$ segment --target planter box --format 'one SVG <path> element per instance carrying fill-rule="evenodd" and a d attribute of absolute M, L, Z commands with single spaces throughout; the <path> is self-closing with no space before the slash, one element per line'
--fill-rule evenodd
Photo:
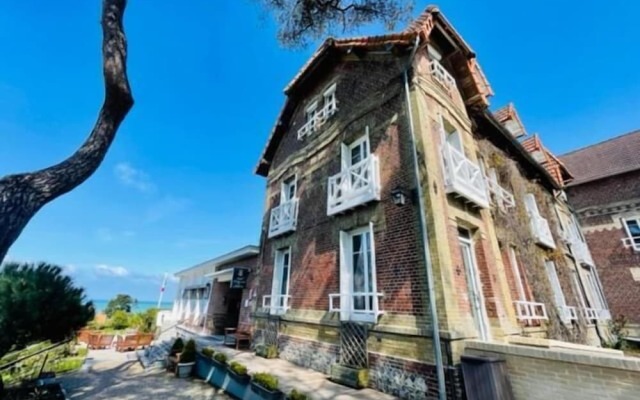
<path fill-rule="evenodd" d="M 208 382 L 218 388 L 221 388 L 227 376 L 227 368 L 226 364 L 222 364 L 214 359 L 211 360 L 213 367 L 213 372 L 208 380 Z"/>
<path fill-rule="evenodd" d="M 185 378 L 191 376 L 193 370 L 196 363 L 194 362 L 190 362 L 192 363 L 178 363 L 176 369 L 176 376 L 180 378 Z"/>
<path fill-rule="evenodd" d="M 331 380 L 344 385 L 358 389 L 365 388 L 368 386 L 369 380 L 369 369 L 361 369 L 349 367 L 338 364 L 333 364 L 331 367 L 331 375 L 330 373 Z"/>
<path fill-rule="evenodd" d="M 251 391 L 261 399 L 266 400 L 284 400 L 284 393 L 279 390 L 274 391 L 270 391 L 256 383 L 252 381 L 250 385 L 251 385 Z"/>
<path fill-rule="evenodd" d="M 199 353 L 196 356 L 195 375 L 199 378 L 208 381 L 214 372 L 214 367 L 213 360 Z"/>
<path fill-rule="evenodd" d="M 251 377 L 247 374 L 243 375 L 239 375 L 232 371 L 233 370 L 228 369 L 227 374 L 227 378 L 223 384 L 222 389 L 233 396 L 240 399 L 245 398 L 246 393 L 250 391 L 249 386 Z"/>

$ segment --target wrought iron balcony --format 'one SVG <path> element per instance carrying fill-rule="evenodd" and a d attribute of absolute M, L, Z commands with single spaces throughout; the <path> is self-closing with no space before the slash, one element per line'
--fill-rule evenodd
<path fill-rule="evenodd" d="M 378 159 L 374 154 L 337 174 L 329 178 L 328 183 L 328 191 L 327 214 L 332 215 L 366 203 L 370 201 L 380 200 L 380 190 L 379 167 Z"/>
<path fill-rule="evenodd" d="M 533 236 L 536 243 L 551 249 L 555 249 L 556 247 L 549 225 L 548 221 L 544 218 L 538 215 L 530 214 L 530 224 Z"/>
<path fill-rule="evenodd" d="M 294 198 L 273 208 L 270 213 L 270 220 L 268 236 L 270 238 L 296 229 L 298 209 L 298 199 Z"/>
<path fill-rule="evenodd" d="M 485 180 L 481 170 L 478 165 L 469 160 L 463 153 L 448 143 L 444 143 L 442 152 L 445 176 L 445 189 L 446 193 L 452 193 L 465 198 L 480 207 L 485 208 L 489 207 L 489 199 Z"/>
<path fill-rule="evenodd" d="M 441 65 L 439 61 L 435 60 L 431 60 L 430 65 L 430 71 L 432 76 L 435 80 L 437 82 L 443 86 L 447 92 L 451 95 L 457 91 L 457 87 L 456 82 L 452 75 Z"/>
<path fill-rule="evenodd" d="M 341 320 L 369 322 L 376 322 L 378 317 L 384 313 L 380 308 L 379 299 L 383 297 L 383 293 L 365 292 L 357 292 L 353 293 L 337 293 L 329 295 L 329 312 L 341 312 Z M 335 304 L 337 299 L 338 305 Z"/>
<path fill-rule="evenodd" d="M 326 122 L 329 118 L 337 112 L 337 105 L 335 100 L 327 103 L 308 121 L 298 130 L 298 140 L 301 140 L 319 130 Z"/>
<path fill-rule="evenodd" d="M 268 310 L 269 314 L 276 315 L 281 315 L 286 313 L 289 309 L 290 295 L 264 295 L 263 298 L 262 308 L 265 310 Z"/>
<path fill-rule="evenodd" d="M 518 320 L 529 322 L 536 321 L 544 320 L 548 320 L 545 304 L 543 303 L 524 301 L 513 301 L 516 309 L 516 313 Z"/>

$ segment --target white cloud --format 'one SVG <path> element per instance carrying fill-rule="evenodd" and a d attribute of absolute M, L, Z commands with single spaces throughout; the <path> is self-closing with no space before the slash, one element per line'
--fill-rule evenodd
<path fill-rule="evenodd" d="M 117 178 L 123 185 L 134 188 L 139 191 L 144 193 L 153 192 L 156 188 L 148 175 L 143 171 L 135 168 L 130 164 L 126 162 L 120 162 L 115 166 L 114 171 Z"/>
<path fill-rule="evenodd" d="M 127 277 L 130 273 L 126 268 L 119 266 L 111 266 L 104 264 L 100 264 L 95 267 L 95 271 L 97 275 L 109 276 L 116 277 Z"/>

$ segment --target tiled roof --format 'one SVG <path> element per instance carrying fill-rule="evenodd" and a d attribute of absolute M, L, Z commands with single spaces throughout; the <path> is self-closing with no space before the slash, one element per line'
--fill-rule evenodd
<path fill-rule="evenodd" d="M 547 149 L 542 143 L 538 135 L 535 134 L 521 141 L 522 146 L 530 153 L 531 153 L 536 161 L 542 165 L 556 182 L 561 186 L 562 186 L 573 180 L 573 175 L 563 162 Z"/>
<path fill-rule="evenodd" d="M 640 129 L 632 132 L 562 155 L 560 158 L 567 166 L 571 170 L 575 177 L 574 181 L 569 185 L 572 186 L 640 169 Z"/>
<path fill-rule="evenodd" d="M 403 45 L 409 47 L 413 45 L 417 38 L 426 39 L 437 21 L 439 27 L 447 32 L 448 36 L 457 43 L 460 49 L 464 51 L 469 59 L 469 68 L 474 77 L 473 81 L 480 95 L 475 97 L 485 100 L 494 93 L 475 58 L 475 54 L 464 40 L 442 14 L 436 6 L 430 6 L 402 32 L 384 35 L 370 36 L 340 39 L 328 38 L 322 44 L 302 67 L 285 89 L 286 99 L 285 104 L 273 128 L 255 171 L 260 175 L 266 176 L 273 153 L 279 142 L 283 130 L 286 126 L 296 104 L 288 97 L 304 79 L 312 73 L 324 60 L 329 58 L 333 51 L 349 49 L 355 47 L 373 50 L 391 45 Z"/>
<path fill-rule="evenodd" d="M 515 137 L 519 137 L 526 136 L 526 131 L 524 126 L 517 112 L 513 103 L 509 103 L 509 104 L 499 109 L 493 113 L 494 117 L 509 129 L 514 136 Z M 512 124 L 516 124 L 515 127 L 507 123 L 511 121 Z"/>

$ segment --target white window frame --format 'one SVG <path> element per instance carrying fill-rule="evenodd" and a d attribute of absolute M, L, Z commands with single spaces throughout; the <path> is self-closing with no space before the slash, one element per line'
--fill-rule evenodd
<path fill-rule="evenodd" d="M 621 218 L 623 226 L 625 230 L 626 236 L 623 240 L 625 247 L 634 249 L 634 251 L 640 252 L 640 236 L 633 236 L 629 227 L 628 222 L 633 221 L 640 226 L 640 216 L 636 216 L 632 217 L 625 217 Z"/>
<path fill-rule="evenodd" d="M 526 294 L 522 280 L 522 276 L 521 275 L 516 253 L 514 246 L 509 246 L 509 257 L 512 268 L 516 282 L 516 287 L 520 301 L 527 301 Z"/>
<path fill-rule="evenodd" d="M 315 117 L 315 113 L 318 111 L 318 107 L 319 103 L 317 99 L 310 104 L 310 105 L 306 107 L 305 112 L 305 122 L 309 122 L 310 121 Z"/>
<path fill-rule="evenodd" d="M 280 200 L 280 204 L 296 199 L 297 195 L 297 174 L 295 174 L 283 180 L 281 184 Z M 293 187 L 293 196 L 290 198 L 288 194 L 291 187 Z"/>
<path fill-rule="evenodd" d="M 291 275 L 292 261 L 291 247 L 287 247 L 276 250 L 275 255 L 275 261 L 273 270 L 271 296 L 270 299 L 269 313 L 275 315 L 285 314 L 289 307 L 290 279 Z M 288 254 L 288 262 L 286 286 L 285 295 L 282 294 L 282 283 L 285 254 Z M 282 306 L 278 304 L 276 305 L 280 296 L 286 296 L 283 300 Z"/>
<path fill-rule="evenodd" d="M 336 92 L 337 84 L 333 83 L 326 89 L 325 90 L 323 94 L 323 107 L 327 107 L 327 104 L 332 103 L 337 106 L 336 101 Z"/>
<path fill-rule="evenodd" d="M 593 307 L 599 310 L 608 310 L 608 306 L 598 277 L 597 272 L 594 268 L 588 266 L 582 265 L 582 267 L 585 271 L 585 280 L 587 283 L 592 296 Z"/>
<path fill-rule="evenodd" d="M 377 292 L 377 279 L 376 262 L 375 243 L 373 223 L 369 223 L 369 225 L 348 231 L 340 231 L 340 314 L 341 320 L 346 321 L 369 322 L 376 323 L 378 317 L 381 313 L 379 305 L 379 297 L 382 295 Z M 352 305 L 354 289 L 353 274 L 353 236 L 369 233 L 370 252 L 371 256 L 368 260 L 368 267 L 371 277 L 371 282 L 365 282 L 365 288 L 370 287 L 372 295 L 373 312 L 362 312 L 353 309 Z M 364 277 L 368 279 L 367 271 L 365 270 Z M 364 299 L 368 302 L 368 297 Z"/>
<path fill-rule="evenodd" d="M 557 272 L 557 267 L 554 261 L 550 260 L 545 260 L 545 269 L 547 273 L 547 276 L 551 285 L 554 297 L 554 302 L 556 306 L 561 309 L 567 306 L 566 299 L 560 283 L 559 278 Z"/>
<path fill-rule="evenodd" d="M 371 156 L 370 138 L 368 125 L 365 130 L 365 134 L 361 136 L 348 145 L 344 143 L 341 144 L 341 171 L 343 172 L 352 166 L 351 152 L 354 148 L 359 146 L 364 145 L 366 150 L 367 156 L 360 161 L 364 160 Z"/>
<path fill-rule="evenodd" d="M 466 278 L 468 281 L 468 294 L 474 320 L 477 324 L 476 328 L 478 329 L 479 340 L 486 341 L 491 341 L 491 329 L 486 308 L 486 302 L 484 296 L 475 249 L 475 244 L 473 238 L 473 232 L 469 229 L 465 227 L 458 227 L 458 240 L 465 270 Z M 469 254 L 469 261 L 472 265 L 466 265 L 463 247 L 467 247 Z M 475 294 L 471 292 L 476 290 L 478 299 L 477 309 L 476 311 L 475 301 L 470 297 Z M 466 232 L 466 236 L 462 234 L 462 231 Z"/>
<path fill-rule="evenodd" d="M 464 142 L 462 134 L 458 128 L 448 119 L 442 114 L 444 113 L 439 113 L 441 130 L 441 134 L 443 143 L 449 144 L 468 158 L 466 155 L 465 150 Z M 448 129 L 447 126 L 451 128 L 451 130 Z"/>

